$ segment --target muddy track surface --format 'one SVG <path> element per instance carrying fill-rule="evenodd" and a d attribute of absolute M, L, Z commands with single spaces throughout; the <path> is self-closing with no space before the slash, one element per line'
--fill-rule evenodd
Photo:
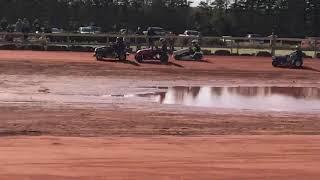
<path fill-rule="evenodd" d="M 204 62 L 197 62 L 175 61 L 171 59 L 171 64 L 167 65 L 145 63 L 137 65 L 130 56 L 129 63 L 107 61 L 103 62 L 96 62 L 90 53 L 14 51 L 0 51 L 0 67 L 1 75 L 0 90 L 0 114 L 0 135 L 51 135 L 70 136 L 141 135 L 190 135 L 251 134 L 319 134 L 320 126 L 319 121 L 320 117 L 319 113 L 271 112 L 261 112 L 188 107 L 176 105 L 163 105 L 150 101 L 146 98 L 129 98 L 117 97 L 117 95 L 126 95 L 149 92 L 148 87 L 193 86 L 226 86 L 230 85 L 243 86 L 297 86 L 320 87 L 320 60 L 306 60 L 305 69 L 294 69 L 272 68 L 269 58 L 239 57 L 206 57 Z M 107 97 L 113 95 L 116 97 Z"/>
<path fill-rule="evenodd" d="M 162 104 L 147 95 L 166 91 L 168 87 L 180 86 L 193 87 L 185 91 L 196 97 L 192 89 L 199 91 L 200 86 L 211 87 L 307 87 L 320 88 L 320 59 L 306 59 L 304 69 L 272 68 L 270 58 L 242 57 L 221 57 L 209 56 L 202 62 L 175 61 L 171 59 L 169 65 L 162 65 L 157 62 L 136 63 L 131 55 L 126 63 L 110 60 L 98 62 L 89 53 L 16 51 L 0 51 L 0 147 L 0 179 L 107 179 L 182 179 L 233 179 L 316 179 L 320 173 L 314 168 L 319 167 L 319 147 L 315 145 L 320 136 L 320 114 L 318 109 L 314 111 L 266 111 L 260 110 L 186 106 L 177 104 Z M 258 93 L 250 90 L 240 90 L 239 94 Z M 298 90 L 288 95 L 301 98 Z M 318 91 L 312 91 L 310 95 L 318 97 Z M 287 92 L 279 92 L 287 96 Z"/>

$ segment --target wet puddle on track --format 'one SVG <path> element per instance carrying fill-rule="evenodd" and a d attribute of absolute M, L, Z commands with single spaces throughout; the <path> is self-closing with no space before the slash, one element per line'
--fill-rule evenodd
<path fill-rule="evenodd" d="M 74 104 L 95 106 L 115 104 L 129 104 L 136 103 L 155 102 L 161 104 L 186 106 L 195 107 L 201 107 L 221 109 L 263 111 L 270 111 L 311 112 L 320 112 L 320 88 L 314 87 L 241 87 L 213 87 L 207 86 L 197 87 L 176 86 L 172 87 L 134 87 L 119 91 L 116 89 L 105 95 L 104 90 L 94 91 L 79 91 L 75 90 L 67 93 L 58 91 L 53 88 L 47 91 L 37 91 L 36 93 L 31 91 L 21 92 L 0 92 L 0 103 L 43 103 Z"/>
<path fill-rule="evenodd" d="M 201 107 L 208 107 L 228 109 L 254 110 L 265 111 L 292 111 L 296 112 L 311 111 L 320 111 L 320 88 L 310 87 L 205 87 L 191 87 L 178 86 L 174 87 L 164 88 L 162 87 L 157 89 L 166 89 L 166 92 L 149 93 L 136 95 L 140 97 L 148 97 L 153 99 L 151 100 L 164 104 L 173 104 L 190 106 Z"/>

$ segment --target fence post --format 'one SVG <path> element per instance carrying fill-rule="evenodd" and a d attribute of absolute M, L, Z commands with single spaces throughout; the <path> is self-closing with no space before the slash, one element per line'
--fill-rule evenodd
<path fill-rule="evenodd" d="M 44 51 L 47 51 L 47 46 L 48 48 L 47 43 L 48 45 L 48 40 L 46 35 L 47 34 L 43 33 L 41 34 L 42 46 L 42 47 Z"/>
<path fill-rule="evenodd" d="M 151 48 L 150 42 L 148 36 L 144 37 L 146 38 L 147 46 L 147 47 Z"/>
<path fill-rule="evenodd" d="M 271 38 L 271 55 L 274 56 L 275 55 L 276 41 L 276 35 L 275 37 L 274 33 L 272 33 Z"/>
<path fill-rule="evenodd" d="M 317 38 L 314 38 L 314 58 L 317 58 Z"/>
<path fill-rule="evenodd" d="M 109 44 L 110 38 L 109 40 L 109 36 L 107 36 L 106 40 L 106 44 Z"/>
<path fill-rule="evenodd" d="M 136 51 L 139 51 L 137 50 L 142 48 L 139 47 L 138 41 L 138 37 L 136 36 L 135 35 L 134 39 L 136 47 Z"/>
<path fill-rule="evenodd" d="M 69 34 L 67 36 L 67 48 L 69 49 L 71 45 L 70 46 L 71 40 Z"/>
<path fill-rule="evenodd" d="M 237 55 L 239 55 L 239 48 L 240 44 L 239 46 L 239 41 L 236 42 L 237 46 Z"/>
<path fill-rule="evenodd" d="M 233 47 L 234 43 L 235 42 L 231 41 L 231 45 L 230 50 L 231 54 L 233 54 Z"/>

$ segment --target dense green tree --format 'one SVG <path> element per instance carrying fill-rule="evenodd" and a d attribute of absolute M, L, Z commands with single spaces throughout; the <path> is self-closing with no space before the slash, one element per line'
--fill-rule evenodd
<path fill-rule="evenodd" d="M 254 33 L 268 35 L 272 33 L 273 31 L 281 36 L 293 37 L 312 36 L 320 36 L 320 5 L 319 0 L 213 0 L 211 3 L 201 2 L 197 8 L 190 7 L 190 1 L 186 0 L 0 0 L 0 20 L 4 17 L 12 24 L 16 22 L 18 18 L 27 18 L 31 22 L 38 18 L 42 24 L 48 23 L 52 26 L 59 27 L 72 31 L 78 27 L 91 24 L 95 24 L 102 27 L 104 31 L 118 30 L 121 28 L 128 28 L 134 30 L 139 26 L 145 28 L 149 26 L 161 26 L 176 33 L 180 33 L 187 29 L 193 29 L 200 30 L 205 35 L 227 35 L 242 36 L 248 33 Z"/>

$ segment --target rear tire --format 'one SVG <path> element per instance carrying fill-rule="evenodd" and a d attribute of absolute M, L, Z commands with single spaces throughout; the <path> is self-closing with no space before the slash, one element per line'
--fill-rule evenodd
<path fill-rule="evenodd" d="M 126 61 L 126 54 L 123 53 L 119 55 L 118 59 L 121 61 Z"/>
<path fill-rule="evenodd" d="M 278 67 L 278 62 L 274 61 L 272 61 L 273 68 L 274 67 Z"/>
<path fill-rule="evenodd" d="M 180 60 L 182 58 L 178 55 L 175 55 L 174 58 L 176 60 Z"/>
<path fill-rule="evenodd" d="M 166 53 L 166 55 L 162 55 L 160 58 L 161 63 L 164 64 L 168 64 L 169 57 Z"/>
<path fill-rule="evenodd" d="M 138 63 L 142 63 L 143 61 L 143 57 L 141 55 L 137 55 L 136 54 L 135 59 Z"/>

